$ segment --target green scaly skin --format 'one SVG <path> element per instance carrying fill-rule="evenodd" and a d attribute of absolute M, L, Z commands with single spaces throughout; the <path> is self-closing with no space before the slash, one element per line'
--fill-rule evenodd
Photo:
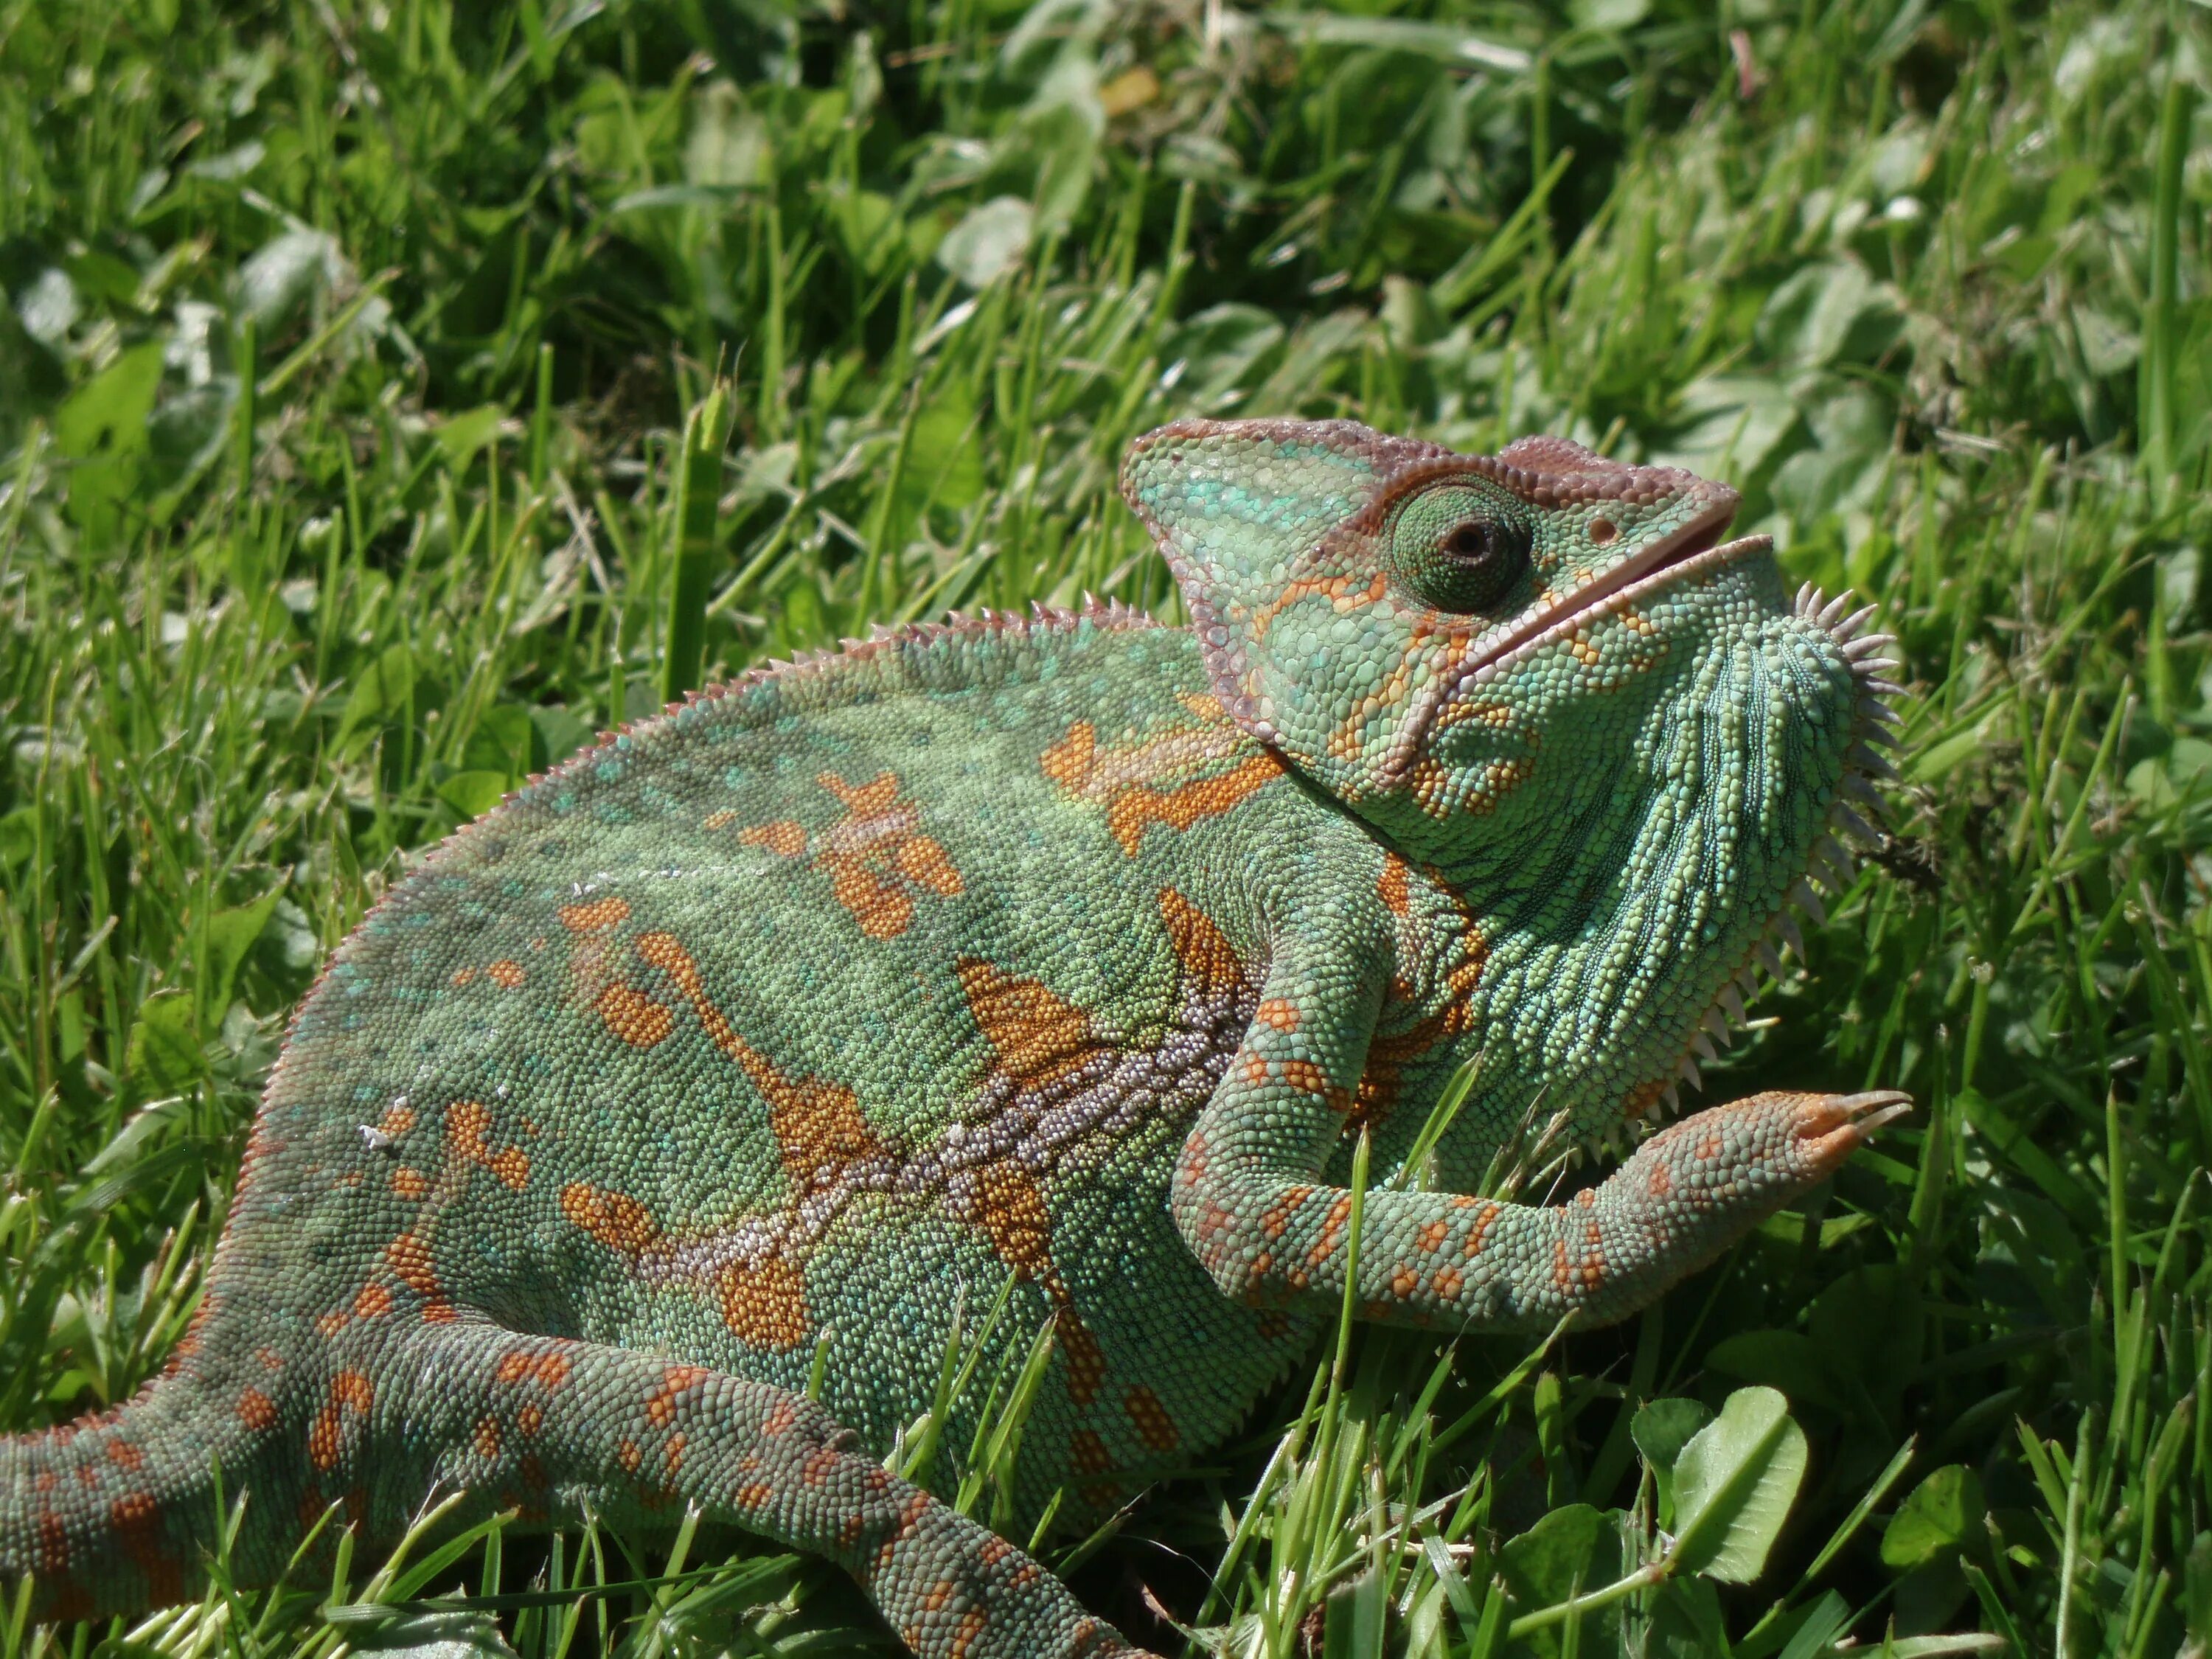
<path fill-rule="evenodd" d="M 1706 1111 L 1649 1139 L 1606 1182 L 1553 1209 L 1392 1184 L 1449 1079 L 1480 1050 L 1478 1082 L 1434 1151 L 1426 1185 L 1467 1187 L 1533 1119 L 1602 1140 L 1654 1107 L 1808 868 L 1881 717 L 1879 649 L 1834 607 L 1788 596 L 1764 538 L 1719 544 L 1735 495 L 1680 471 L 1623 468 L 1556 439 L 1471 459 L 1342 422 L 1181 422 L 1133 447 L 1123 489 L 1170 559 L 1196 625 L 1173 630 L 1115 606 L 900 629 L 821 659 L 755 673 L 580 755 L 445 844 L 371 914 L 302 1006 L 258 1118 L 198 1325 L 168 1373 L 117 1413 L 0 1443 L 0 1581 L 33 1572 L 47 1616 L 143 1607 L 191 1590 L 214 1522 L 211 1465 L 252 1495 L 233 1563 L 246 1582 L 276 1575 L 313 1519 L 334 1503 L 371 1546 L 395 1536 L 434 1487 L 541 1518 L 672 1522 L 686 1505 L 842 1563 L 914 1650 L 930 1656 L 1113 1653 L 1127 1645 L 1029 1557 L 875 1461 L 930 1401 L 958 1309 L 971 1334 L 1003 1293 L 979 1376 L 1010 1376 L 1048 1321 L 1055 1350 L 1020 1449 L 1019 1502 L 1034 1516 L 1059 1487 L 1091 1507 L 1215 1444 L 1302 1353 L 1344 1295 L 1352 1132 L 1373 1137 L 1356 1295 L 1372 1319 L 1493 1331 L 1624 1317 L 1836 1167 L 1902 1097 L 1765 1095 Z M 969 1443 L 971 1396 L 944 1442 Z"/>

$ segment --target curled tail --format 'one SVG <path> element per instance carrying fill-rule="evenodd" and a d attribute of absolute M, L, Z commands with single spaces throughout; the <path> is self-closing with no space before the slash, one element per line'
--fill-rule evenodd
<path fill-rule="evenodd" d="M 249 1486 L 253 1495 L 232 1562 L 237 1583 L 264 1583 L 280 1571 L 298 1526 L 270 1524 L 301 1479 L 283 1468 L 285 1401 L 298 1392 L 284 1386 L 285 1359 L 270 1347 L 213 1361 L 205 1345 L 187 1338 L 186 1350 L 169 1370 L 119 1407 L 45 1431 L 0 1438 L 0 1589 L 9 1591 L 27 1574 L 34 1580 L 33 1614 L 42 1620 L 79 1619 L 175 1603 L 197 1595 L 206 1582 L 209 1540 L 222 1535 L 218 1510 Z"/>

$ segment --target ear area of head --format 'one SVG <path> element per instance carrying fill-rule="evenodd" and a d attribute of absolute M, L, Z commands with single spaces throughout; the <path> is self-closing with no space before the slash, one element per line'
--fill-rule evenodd
<path fill-rule="evenodd" d="M 1121 493 L 1160 546 L 1189 608 L 1215 692 L 1233 717 L 1265 742 L 1280 742 L 1282 711 L 1272 707 L 1282 678 L 1262 671 L 1269 623 L 1287 604 L 1373 574 L 1344 558 L 1330 533 L 1363 514 L 1406 475 L 1455 458 L 1439 446 L 1389 435 L 1349 421 L 1193 421 L 1177 422 L 1137 438 L 1121 465 Z"/>

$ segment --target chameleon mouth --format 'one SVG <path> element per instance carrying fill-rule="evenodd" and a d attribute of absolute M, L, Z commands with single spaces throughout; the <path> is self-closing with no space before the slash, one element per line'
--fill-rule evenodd
<path fill-rule="evenodd" d="M 1725 542 L 1719 540 L 1735 517 L 1735 502 L 1719 502 L 1703 515 L 1570 592 L 1528 608 L 1498 635 L 1474 650 L 1420 696 L 1383 757 L 1379 772 L 1386 783 L 1403 778 L 1442 708 L 1470 688 L 1485 684 L 1533 653 L 1600 617 L 1624 610 L 1656 590 L 1706 575 L 1737 561 L 1771 550 L 1772 538 L 1759 533 Z"/>
<path fill-rule="evenodd" d="M 1462 663 L 1457 678 L 1460 686 L 1485 684 L 1503 669 L 1601 616 L 1617 613 L 1652 592 L 1704 575 L 1747 556 L 1772 550 L 1772 538 L 1759 533 L 1724 542 L 1720 539 L 1734 517 L 1734 504 L 1724 504 L 1567 594 L 1532 609 L 1496 640 L 1478 649 Z"/>

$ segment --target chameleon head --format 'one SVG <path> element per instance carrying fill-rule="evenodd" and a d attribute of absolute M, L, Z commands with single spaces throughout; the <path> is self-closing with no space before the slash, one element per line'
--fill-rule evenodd
<path fill-rule="evenodd" d="M 1182 421 L 1139 439 L 1123 466 L 1122 491 L 1161 545 L 1188 601 L 1215 694 L 1243 727 L 1417 854 L 1519 897 L 1525 933 L 1579 941 L 1557 973 L 1627 976 L 1587 990 L 1582 1008 L 1627 1015 L 1640 1003 L 1652 1051 L 1628 1061 L 1631 1087 L 1665 1073 L 1818 855 L 1832 817 L 1857 824 L 1841 797 L 1882 764 L 1864 744 L 1881 732 L 1880 637 L 1853 639 L 1866 617 L 1789 595 L 1766 536 L 1728 538 L 1738 493 L 1680 469 L 1622 465 L 1560 438 L 1524 438 L 1494 457 L 1465 456 L 1347 422 Z M 1639 975 L 1657 937 L 1684 941 L 1674 982 L 1662 988 Z"/>

